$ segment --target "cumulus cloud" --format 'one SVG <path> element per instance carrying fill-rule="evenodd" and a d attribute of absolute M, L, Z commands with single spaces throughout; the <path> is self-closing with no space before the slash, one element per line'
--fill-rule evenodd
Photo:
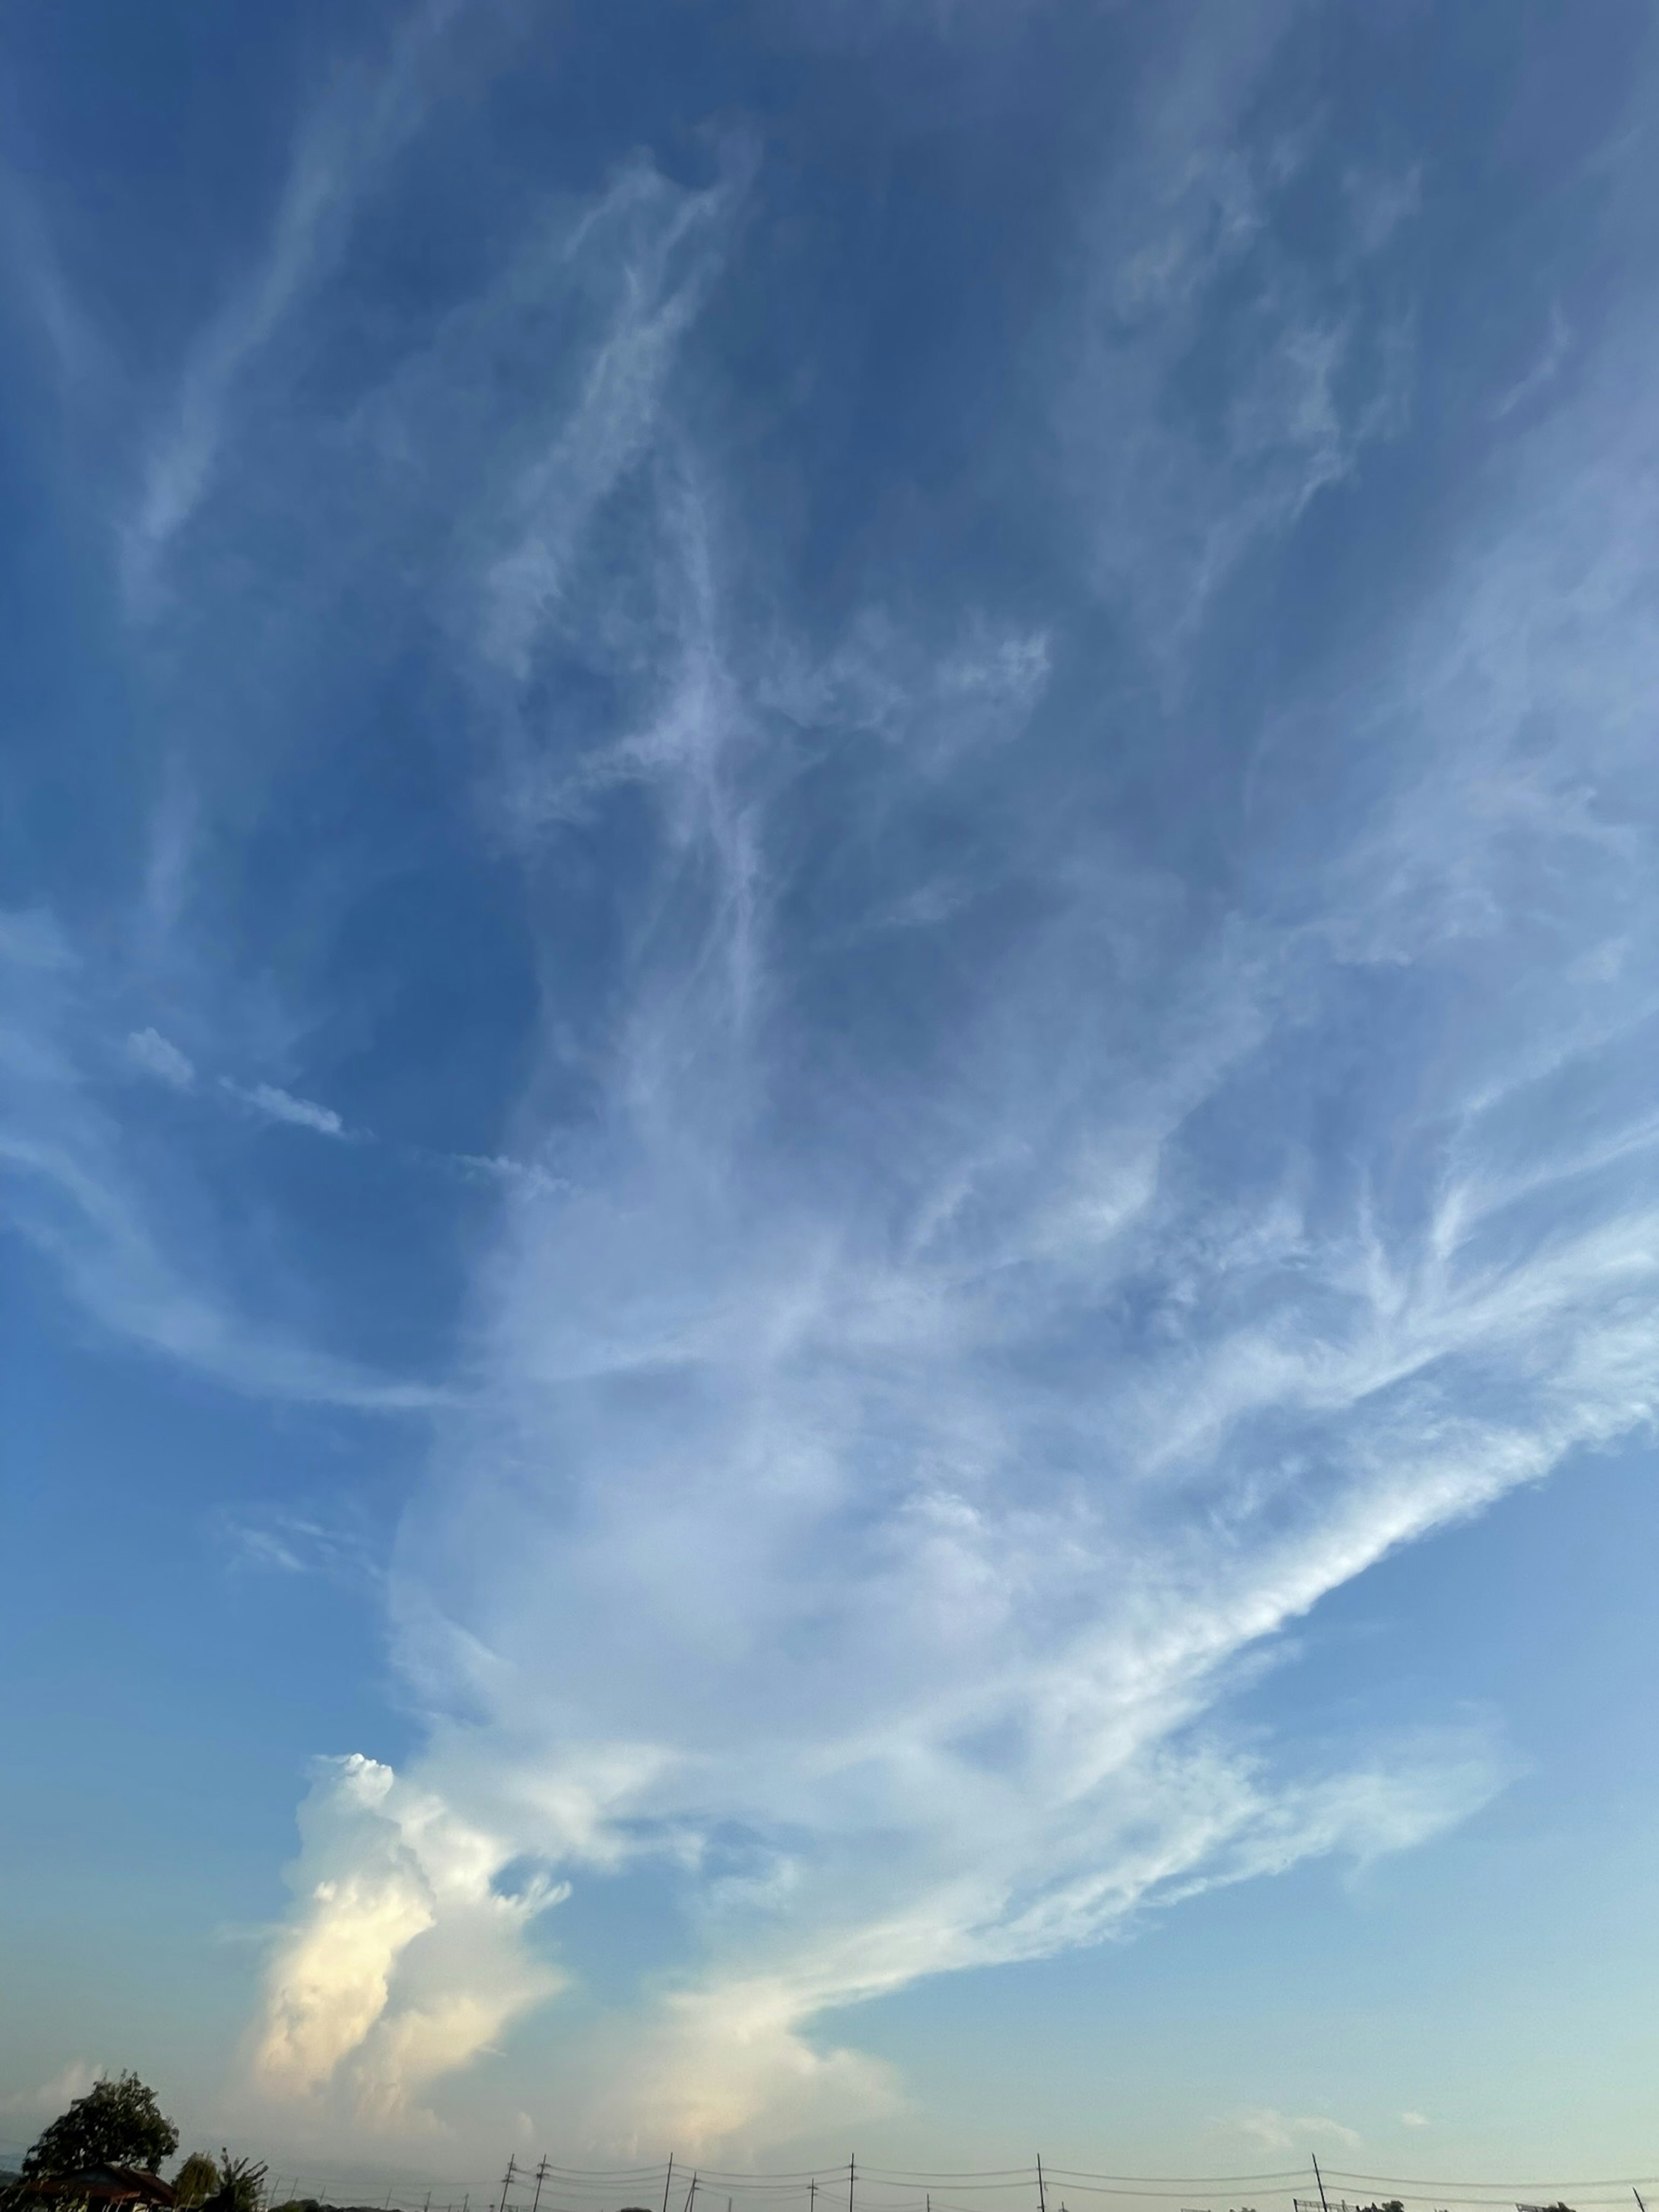
<path fill-rule="evenodd" d="M 359 2113 L 386 2120 L 401 2119 L 425 2081 L 472 2061 L 515 2015 L 559 1987 L 559 1974 L 526 1956 L 519 1939 L 532 1920 L 565 1893 L 544 1877 L 510 1894 L 495 1887 L 514 1850 L 450 1813 L 435 1796 L 400 1784 L 389 1767 L 356 1755 L 323 1762 L 301 1818 L 303 1852 L 291 1875 L 297 1911 L 270 1965 L 268 2004 L 252 2057 L 255 2078 L 264 2086 L 289 2094 L 317 2091 L 349 2056 Z"/>

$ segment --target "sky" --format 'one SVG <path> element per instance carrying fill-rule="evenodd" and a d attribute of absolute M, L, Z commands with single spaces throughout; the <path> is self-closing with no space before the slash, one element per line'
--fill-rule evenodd
<path fill-rule="evenodd" d="M 1540 2185 L 1659 2174 L 1654 1411 L 1659 1386 L 1659 52 L 1647 6 L 1287 0 L 376 0 L 248 9 L 80 0 L 0 25 L 1 1255 L 4 1322 L 0 1887 L 0 2154 L 106 2069 L 137 2068 L 186 2131 L 308 2175 L 488 2188 L 507 2152 L 583 2169 L 1012 2171 L 1240 2178 L 1285 2212 L 1315 2152 L 1340 2177 Z"/>

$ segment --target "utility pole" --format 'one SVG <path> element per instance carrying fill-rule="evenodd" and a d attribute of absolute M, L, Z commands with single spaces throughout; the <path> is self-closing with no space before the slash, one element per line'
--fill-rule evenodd
<path fill-rule="evenodd" d="M 691 2212 L 698 2185 L 698 2173 L 694 2168 L 694 2172 L 683 2212 Z"/>
<path fill-rule="evenodd" d="M 855 2156 L 849 2154 L 849 2177 L 848 2212 L 854 2212 Z"/>
<path fill-rule="evenodd" d="M 549 2160 L 544 2153 L 535 2173 L 535 2191 L 531 2212 L 538 2212 L 539 2197 L 549 2167 Z"/>
<path fill-rule="evenodd" d="M 1646 2207 L 1639 2191 L 1632 2185 L 1632 2193 L 1635 2197 L 1639 2209 L 1639 2212 L 1646 2212 Z"/>
<path fill-rule="evenodd" d="M 669 2193 L 672 2177 L 674 2160 L 672 2151 L 668 2157 L 663 2197 L 663 2212 L 668 2212 Z"/>
<path fill-rule="evenodd" d="M 516 2160 L 514 2154 L 510 2154 L 507 2167 L 503 2178 L 498 2212 L 507 2212 L 507 2198 L 510 2189 L 515 2177 Z"/>
<path fill-rule="evenodd" d="M 1310 2153 L 1311 2160 L 1321 2200 L 1322 2212 L 1329 2212 L 1325 2190 L 1317 2160 L 1316 2155 Z"/>
<path fill-rule="evenodd" d="M 1047 2212 L 1046 2201 L 1046 2191 L 1042 2160 L 1039 2154 L 1036 2160 L 1036 2171 L 1039 2197 L 1039 2212 Z"/>

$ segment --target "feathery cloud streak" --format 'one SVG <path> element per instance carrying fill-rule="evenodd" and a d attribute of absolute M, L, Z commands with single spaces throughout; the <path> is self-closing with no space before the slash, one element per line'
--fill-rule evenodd
<path fill-rule="evenodd" d="M 1220 908 L 1103 818 L 1044 708 L 1053 643 L 979 623 L 909 666 L 868 627 L 816 673 L 722 597 L 723 507 L 665 424 L 635 568 L 650 574 L 655 620 L 595 654 L 631 709 L 576 762 L 552 737 L 518 782 L 525 835 L 597 820 L 611 793 L 644 787 L 654 829 L 635 857 L 617 1004 L 591 1124 L 556 1133 L 566 1193 L 514 1194 L 482 1290 L 488 1408 L 452 1424 L 400 1541 L 392 1593 L 406 1664 L 445 1721 L 420 1779 L 558 1865 L 593 1873 L 656 1853 L 689 1866 L 690 1933 L 675 1984 L 608 2081 L 615 2140 L 648 2118 L 684 2143 L 787 2126 L 890 2093 L 879 2069 L 810 2034 L 824 2013 L 929 1974 L 1096 1941 L 1140 1906 L 1326 1853 L 1402 1848 L 1472 1810 L 1502 1778 L 1491 1747 L 1456 1736 L 1383 1749 L 1349 1772 L 1276 1776 L 1206 1721 L 1240 1655 L 1388 1552 L 1650 1419 L 1655 1384 L 1652 1123 L 1641 1083 L 1654 1003 L 1640 699 L 1651 659 L 1632 612 L 1651 581 L 1652 414 L 1612 362 L 1606 387 L 1517 459 L 1413 613 L 1334 682 L 1288 702 L 1263 738 L 1237 891 Z M 526 692 L 608 586 L 563 549 L 559 584 L 478 650 Z M 1334 467 L 1295 490 L 1194 491 L 1218 543 L 1288 528 Z M 915 871 L 943 792 L 958 810 L 948 866 Z M 1366 392 L 1329 447 L 1346 454 L 1377 417 Z"/>
<path fill-rule="evenodd" d="M 317 309 L 325 422 L 271 368 L 258 386 L 270 459 L 240 450 L 229 500 L 230 392 L 344 235 L 301 157 L 269 255 L 191 361 L 132 544 L 193 604 L 216 684 L 257 680 L 359 705 L 367 664 L 409 653 L 449 720 L 425 763 L 476 869 L 510 881 L 536 986 L 512 1084 L 452 1153 L 493 1196 L 453 1373 L 410 1381 L 443 1403 L 386 1585 L 398 1660 L 430 1739 L 405 1775 L 357 1755 L 319 1778 L 252 2065 L 274 2092 L 337 2092 L 396 2125 L 556 1989 L 545 1948 L 605 1881 L 657 1881 L 676 1909 L 651 1990 L 565 2071 L 595 2139 L 757 2137 L 897 2094 L 884 2068 L 826 2041 L 827 2017 L 926 1975 L 1054 1954 L 1214 1884 L 1415 1844 L 1485 1802 L 1507 1770 L 1493 1742 L 1443 1722 L 1316 1766 L 1231 1733 L 1226 1697 L 1273 1635 L 1382 1556 L 1651 1419 L 1656 1374 L 1651 699 L 1655 416 L 1642 320 L 1575 342 L 1523 404 L 1510 362 L 1472 415 L 1498 442 L 1364 611 L 1317 629 L 1319 528 L 1412 438 L 1426 360 L 1413 234 L 1433 216 L 1434 166 L 1418 153 L 1365 169 L 1316 113 L 1285 122 L 1272 98 L 1297 11 L 1261 9 L 1154 57 L 1134 127 L 1062 194 L 1065 233 L 968 495 L 926 437 L 963 401 L 943 348 L 882 395 L 918 453 L 881 446 L 839 541 L 829 336 L 753 240 L 817 235 L 749 143 L 702 145 L 696 182 L 630 154 L 598 185 L 520 197 L 458 289 L 356 350 Z M 228 1375 L 222 1339 L 156 1322 L 179 1301 L 112 1109 L 89 1097 L 83 1044 L 19 1068 L 25 1218 L 90 1304 L 148 1340 Z M 78 1037 L 67 939 L 20 923 L 30 1052 Z M 164 1032 L 119 1023 L 152 1108 L 199 1104 L 202 1024 Z M 273 624 L 257 584 L 271 512 L 313 553 Z M 235 1095 L 319 1137 L 361 1126 L 350 1093 L 338 1113 L 267 1081 Z M 813 334 L 756 400 L 739 365 L 795 319 Z M 330 773 L 271 712 L 268 788 Z M 410 148 L 419 119 L 389 94 L 377 137 Z M 371 1147 L 295 1144 L 339 1170 Z M 444 949 L 410 923 L 411 971 Z M 373 1025 L 365 988 L 332 1033 Z M 972 546 L 1007 537 L 1023 572 Z"/>
<path fill-rule="evenodd" d="M 208 495 L 225 435 L 226 417 L 239 378 L 266 347 L 309 288 L 340 254 L 359 203 L 420 126 L 430 100 L 433 52 L 459 11 L 458 0 L 424 0 L 409 14 L 387 64 L 379 71 L 349 70 L 307 117 L 289 167 L 265 255 L 230 295 L 194 349 L 181 379 L 173 416 L 147 455 L 138 507 L 123 532 L 123 579 L 136 613 L 153 614 L 161 568 L 173 542 Z"/>

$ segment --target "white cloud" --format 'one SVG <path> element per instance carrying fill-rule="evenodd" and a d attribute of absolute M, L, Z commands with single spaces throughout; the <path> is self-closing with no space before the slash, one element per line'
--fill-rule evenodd
<path fill-rule="evenodd" d="M 47 2122 L 66 2110 L 70 2104 L 87 2094 L 104 2075 L 104 2069 L 78 2058 L 68 2062 L 58 2072 L 42 2083 L 0 2100 L 0 2112 L 37 2118 Z"/>
<path fill-rule="evenodd" d="M 62 395 L 71 400 L 108 383 L 112 364 L 108 346 L 88 317 L 70 280 L 40 204 L 15 166 L 0 180 L 0 248 L 9 265 L 15 296 L 21 296 L 33 310 L 33 333 L 45 340 Z"/>
<path fill-rule="evenodd" d="M 352 422 L 365 446 L 421 458 L 446 514 L 437 593 L 521 854 L 619 808 L 614 996 L 580 1060 L 587 1123 L 552 1127 L 539 1077 L 572 1060 L 550 1015 L 509 1151 L 459 1156 L 504 1201 L 468 1310 L 473 1395 L 447 1406 L 389 1577 L 400 1664 L 437 1721 L 409 1772 L 351 1758 L 319 1777 L 251 2067 L 266 2090 L 404 2120 L 556 1987 L 529 1933 L 552 1876 L 506 1893 L 519 1860 L 586 1884 L 649 1870 L 672 1890 L 685 1937 L 634 2014 L 566 2056 L 572 2127 L 614 2142 L 672 2126 L 684 2147 L 890 2104 L 893 2075 L 826 2031 L 832 2015 L 918 1978 L 1089 1943 L 1212 1885 L 1420 1844 L 1488 1800 L 1509 1770 L 1480 1735 L 1431 1729 L 1311 1766 L 1229 1740 L 1224 1703 L 1245 1656 L 1385 1553 L 1652 1419 L 1659 1390 L 1651 1064 L 1653 866 L 1640 805 L 1650 738 L 1654 434 L 1643 381 L 1530 454 L 1423 597 L 1270 732 L 1254 770 L 1249 844 L 1222 885 L 1180 880 L 1074 758 L 1046 788 L 1032 762 L 1064 641 L 1055 622 L 984 611 L 912 628 L 874 608 L 834 641 L 798 640 L 744 564 L 740 498 L 696 443 L 674 376 L 731 243 L 742 179 L 690 192 L 639 161 L 585 210 L 561 204 Z M 1121 611 L 1167 702 L 1222 584 L 1407 419 L 1413 325 L 1361 284 L 1328 296 L 1267 230 L 1305 146 L 1245 149 L 1237 130 L 1290 9 L 1240 10 L 1185 47 L 1090 231 L 1098 279 L 1064 312 L 1055 438 L 1097 588 Z M 256 1341 L 174 1259 L 44 1017 L 10 1044 L 33 1102 L 4 1138 L 33 1237 L 111 1324 L 243 1388 L 375 1405 L 435 1404 L 296 1344 Z M 340 211 L 419 107 L 398 94 L 360 163 L 332 123 L 303 143 L 269 252 L 191 362 L 127 548 L 138 599 L 210 490 L 238 383 L 325 260 Z M 1227 295 L 1240 363 L 1202 434 L 1167 402 L 1202 319 Z M 495 449 L 486 417 L 497 357 L 534 332 L 538 394 Z M 1415 185 L 1352 192 L 1346 266 L 1389 249 Z M 340 1115 L 271 1085 L 224 1087 L 257 1112 L 338 1139 Z M 611 703 L 574 730 L 549 710 L 543 678 L 573 659 Z M 1339 2121 L 1259 2111 L 1238 2124 L 1261 2141 L 1358 2140 Z M 27 920 L 16 957 L 39 991 L 56 937 Z M 248 1536 L 272 1566 L 304 1564 L 299 1528 Z M 909 958 L 931 963 L 927 1020 L 903 986 Z M 155 904 L 176 915 L 183 863 L 167 862 Z"/>
<path fill-rule="evenodd" d="M 565 1893 L 543 1879 L 506 1894 L 494 1886 L 514 1852 L 471 1825 L 455 1819 L 434 1796 L 401 1785 L 388 1767 L 356 1755 L 323 1762 L 301 1818 L 303 1852 L 291 1875 L 298 1906 L 270 1962 L 266 2008 L 252 2060 L 257 2082 L 275 2093 L 316 2092 L 350 2056 L 354 2108 L 367 2121 L 402 2122 L 427 2081 L 470 2063 L 519 2014 L 559 1987 L 560 1976 L 526 1957 L 517 1937 Z"/>
<path fill-rule="evenodd" d="M 1399 435 L 1409 419 L 1415 345 L 1411 315 L 1370 266 L 1417 204 L 1417 174 L 1350 176 L 1334 266 L 1304 262 L 1274 217 L 1279 197 L 1296 184 L 1327 124 L 1317 115 L 1288 137 L 1255 138 L 1242 123 L 1297 17 L 1293 8 L 1274 3 L 1229 11 L 1224 30 L 1170 40 L 1137 100 L 1137 126 L 1103 173 L 1076 240 L 1097 275 L 1065 300 L 1046 340 L 1072 368 L 1060 397 L 1064 475 L 1055 491 L 1073 501 L 1094 544 L 1097 587 L 1124 611 L 1158 678 L 1175 693 L 1215 597 L 1251 554 L 1288 532 L 1317 495 L 1352 477 L 1367 449 Z M 1183 372 L 1200 349 L 1225 349 L 1224 400 L 1212 421 L 1192 398 Z"/>
<path fill-rule="evenodd" d="M 234 1565 L 294 1575 L 319 1575 L 350 1583 L 375 1582 L 380 1571 L 364 1531 L 345 1519 L 287 1509 L 273 1509 L 262 1513 L 240 1514 L 225 1518 L 222 1529 Z"/>
<path fill-rule="evenodd" d="M 343 1138 L 348 1133 L 341 1116 L 331 1109 L 298 1097 L 281 1088 L 264 1082 L 250 1086 L 239 1085 L 228 1078 L 221 1079 L 227 1091 L 270 1119 L 330 1137 Z"/>
<path fill-rule="evenodd" d="M 689 194 L 669 184 L 649 162 L 629 167 L 603 200 L 572 228 L 563 250 L 573 275 L 587 286 L 614 292 L 614 307 L 589 357 L 577 401 L 551 442 L 520 479 L 497 526 L 505 541 L 487 559 L 483 578 L 483 644 L 488 659 L 520 683 L 528 676 L 535 639 L 562 615 L 561 600 L 586 531 L 602 502 L 647 453 L 658 432 L 666 379 L 719 262 L 719 241 L 732 210 L 731 185 Z"/>
<path fill-rule="evenodd" d="M 102 1326 L 160 1356 L 190 1366 L 242 1393 L 293 1401 L 332 1402 L 386 1411 L 433 1407 L 447 1395 L 429 1381 L 377 1375 L 276 1327 L 263 1328 L 216 1282 L 215 1267 L 137 1170 L 121 1128 L 99 1099 L 87 1071 L 108 1067 L 108 1030 L 100 1016 L 98 974 L 80 958 L 49 915 L 0 915 L 0 981 L 6 1009 L 0 1024 L 0 1186 L 7 1224 L 52 1264 L 73 1297 Z"/>
<path fill-rule="evenodd" d="M 1286 2151 L 1305 2147 L 1310 2142 L 1334 2142 L 1346 2148 L 1359 2148 L 1363 2139 L 1358 2131 L 1332 2119 L 1317 2116 L 1289 2117 L 1272 2108 L 1265 2107 L 1242 2114 L 1233 2124 L 1238 2132 L 1252 2138 L 1269 2152 Z"/>
<path fill-rule="evenodd" d="M 1555 382 L 1574 349 L 1575 337 L 1558 304 L 1552 304 L 1547 337 L 1537 359 L 1523 376 L 1492 405 L 1492 419 L 1501 422 L 1521 408 L 1527 407 Z"/>
<path fill-rule="evenodd" d="M 1401 225 L 1421 213 L 1423 200 L 1423 177 L 1420 165 L 1414 164 L 1401 172 L 1351 169 L 1344 179 L 1344 187 L 1354 216 L 1354 247 L 1362 257 L 1376 252 L 1388 244 Z"/>
<path fill-rule="evenodd" d="M 534 1162 L 521 1161 L 507 1155 L 458 1154 L 447 1157 L 450 1164 L 471 1175 L 550 1197 L 570 1188 L 567 1180 L 555 1176 Z"/>
<path fill-rule="evenodd" d="M 126 1042 L 127 1054 L 133 1065 L 147 1074 L 176 1090 L 187 1091 L 193 1087 L 197 1073 L 193 1064 L 183 1052 L 151 1027 L 130 1034 Z"/>
<path fill-rule="evenodd" d="M 79 965 L 73 950 L 54 917 L 40 908 L 23 910 L 0 910 L 0 959 L 9 964 L 26 987 L 32 975 L 60 975 Z"/>
<path fill-rule="evenodd" d="M 437 1707 L 477 1716 L 441 1728 L 410 1782 L 582 1881 L 654 1857 L 686 1871 L 688 1956 L 613 2058 L 604 2128 L 750 2139 L 894 2093 L 890 2076 L 823 2033 L 829 2015 L 917 1978 L 1094 1942 L 1163 1903 L 1332 1852 L 1358 1858 L 1419 1844 L 1487 1801 L 1508 1769 L 1480 1736 L 1430 1734 L 1307 1772 L 1230 1747 L 1217 1713 L 1241 1657 L 1385 1553 L 1650 1420 L 1659 1391 L 1647 987 L 1595 949 L 1646 941 L 1652 878 L 1646 839 L 1580 781 L 1623 792 L 1641 770 L 1653 670 L 1640 623 L 1652 435 L 1644 402 L 1592 424 L 1603 466 L 1568 448 L 1540 456 L 1370 665 L 1306 708 L 1321 739 L 1352 690 L 1389 738 L 1387 786 L 1295 842 L 1302 725 L 1275 736 L 1259 803 L 1285 825 L 1273 901 L 1204 933 L 1152 866 L 1040 817 L 1046 917 L 961 989 L 945 1063 L 883 1036 L 879 1079 L 813 1032 L 775 910 L 787 774 L 721 612 L 718 541 L 683 477 L 659 479 L 655 554 L 676 575 L 657 715 L 581 772 L 588 803 L 628 781 L 657 811 L 659 874 L 635 887 L 641 912 L 674 921 L 641 934 L 591 1139 L 564 1138 L 565 1191 L 508 1204 L 479 1296 L 482 1401 L 451 1420 L 400 1540 L 390 1589 L 404 1666 Z M 1328 1088 L 1364 994 L 1413 991 L 1424 1023 L 1449 995 L 1462 1011 L 1401 1098 L 1379 1059 L 1354 1091 Z M 938 770 L 903 735 L 933 712 L 939 684 L 892 680 L 871 761 L 872 837 L 919 804 Z M 1339 1169 L 1313 1146 L 1302 1085 L 1344 1117 Z M 1271 2114 L 1254 2124 L 1350 2142 L 1338 2120 Z M 1020 793 L 992 866 L 1024 866 Z M 1236 1130 L 1261 1148 L 1247 1173 L 1225 1149 Z M 875 871 L 871 918 L 894 912 L 891 882 Z M 963 927 L 972 907 L 942 901 L 929 927 Z M 578 818 L 569 784 L 544 823 Z"/>
<path fill-rule="evenodd" d="M 360 2046 L 386 2010 L 392 1970 L 412 1938 L 432 1926 L 437 1914 L 430 1885 L 395 1823 L 380 1814 L 394 1779 L 389 1770 L 359 1758 L 341 1762 L 301 1818 L 308 1852 L 297 1881 L 301 1917 L 272 1963 L 270 2008 L 255 2063 L 263 2077 L 283 2085 L 308 2089 L 327 2076 L 342 2057 Z M 350 1836 L 349 1862 L 336 1870 L 339 1831 Z"/>
<path fill-rule="evenodd" d="M 148 835 L 139 939 L 147 961 L 164 964 L 180 938 L 180 924 L 186 912 L 197 859 L 198 801 L 175 768 L 170 770 L 151 817 Z"/>
<path fill-rule="evenodd" d="M 307 292 L 337 254 L 363 198 L 422 122 L 432 88 L 428 78 L 431 53 L 458 9 L 458 0 L 426 0 L 406 17 L 384 69 L 346 72 L 301 129 L 265 252 L 231 289 L 186 362 L 169 423 L 147 453 L 142 497 L 124 532 L 123 566 L 131 603 L 141 616 L 154 611 L 161 567 L 173 541 L 209 493 L 225 436 L 227 416 L 236 386 Z"/>
<path fill-rule="evenodd" d="M 1414 2110 L 1407 2110 L 1399 2116 L 1401 2124 L 1415 2130 L 1432 2124 L 1427 2115 Z"/>

